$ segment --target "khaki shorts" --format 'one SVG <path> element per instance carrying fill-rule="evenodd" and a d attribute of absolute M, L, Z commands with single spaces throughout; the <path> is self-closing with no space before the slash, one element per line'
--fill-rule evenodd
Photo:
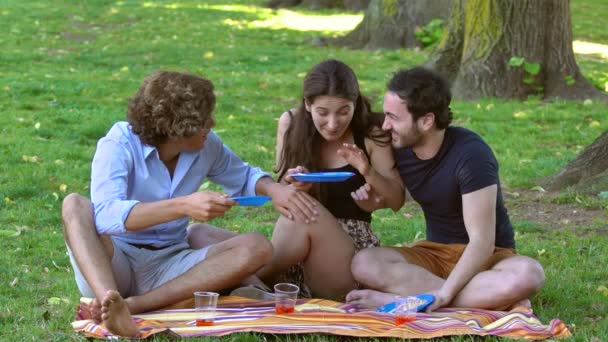
<path fill-rule="evenodd" d="M 462 255 L 467 244 L 444 244 L 423 240 L 414 243 L 408 246 L 400 247 L 387 247 L 398 251 L 410 263 L 424 268 L 445 280 L 451 272 Z M 482 270 L 487 270 L 491 268 L 499 262 L 507 258 L 517 255 L 514 249 L 508 248 L 495 247 L 494 253 L 487 261 Z"/>
<path fill-rule="evenodd" d="M 121 240 L 112 238 L 114 253 L 111 262 L 111 267 L 118 291 L 124 298 L 148 292 L 181 275 L 205 259 L 208 251 L 212 245 L 197 249 L 191 249 L 186 242 L 175 244 L 159 250 L 150 250 L 132 245 Z M 76 283 L 82 295 L 86 297 L 95 298 L 94 293 L 81 271 L 69 247 L 68 253 L 74 272 Z"/>

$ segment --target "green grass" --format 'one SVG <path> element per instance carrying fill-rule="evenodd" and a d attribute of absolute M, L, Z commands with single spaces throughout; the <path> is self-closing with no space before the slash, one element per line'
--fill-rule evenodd
<path fill-rule="evenodd" d="M 4 0 L 0 9 L 0 104 L 0 235 L 3 248 L 0 258 L 0 340 L 83 340 L 70 327 L 79 296 L 63 243 L 60 215 L 61 200 L 70 191 L 88 195 L 90 164 L 96 142 L 114 122 L 124 118 L 126 99 L 134 93 L 143 77 L 157 69 L 189 70 L 206 76 L 215 82 L 218 96 L 217 131 L 227 144 L 246 160 L 270 170 L 273 165 L 276 120 L 281 112 L 297 104 L 303 75 L 313 64 L 330 57 L 341 59 L 354 68 L 365 91 L 378 109 L 387 79 L 393 71 L 424 62 L 427 52 L 407 50 L 373 52 L 319 47 L 309 44 L 316 36 L 341 34 L 330 29 L 335 23 L 351 28 L 360 17 L 335 11 L 273 11 L 255 6 L 263 1 L 246 0 L 182 1 L 22 1 Z M 510 189 L 533 188 L 541 178 L 557 171 L 608 128 L 605 104 L 560 102 L 548 103 L 487 100 L 453 103 L 456 123 L 476 130 L 491 144 L 500 162 L 502 182 Z M 608 298 L 596 289 L 608 285 L 608 238 L 598 230 L 585 227 L 556 231 L 533 222 L 515 221 L 520 252 L 538 258 L 546 268 L 547 281 L 543 290 L 532 300 L 537 315 L 546 323 L 557 316 L 571 326 L 577 341 L 608 339 Z M 423 217 L 416 207 L 410 204 L 397 213 L 383 211 L 375 214 L 374 227 L 386 245 L 419 239 L 424 231 Z M 601 44 L 607 43 L 608 6 L 601 0 L 572 0 L 574 39 Z M 269 235 L 277 215 L 266 206 L 261 211 L 238 208 L 212 223 L 239 231 L 262 231 Z M 608 80 L 608 62 L 597 55 L 576 55 L 584 75 L 602 90 Z M 592 196 L 564 193 L 553 201 L 606 211 L 608 202 Z M 257 340 L 260 335 L 240 334 L 222 340 Z M 324 340 L 328 337 L 315 335 L 281 340 Z M 599 216 L 597 226 L 607 227 L 608 223 Z M 447 340 L 467 341 L 471 338 L 456 338 Z M 52 297 L 64 299 L 54 303 Z"/>

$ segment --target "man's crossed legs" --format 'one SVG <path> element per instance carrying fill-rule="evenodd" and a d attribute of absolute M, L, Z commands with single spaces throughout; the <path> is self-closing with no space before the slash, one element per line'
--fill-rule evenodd
<path fill-rule="evenodd" d="M 347 302 L 370 308 L 374 308 L 393 301 L 396 295 L 404 296 L 415 295 L 439 290 L 444 283 L 445 279 L 414 263 L 408 262 L 407 258 L 395 248 L 371 248 L 360 251 L 355 257 L 351 266 L 354 277 L 368 290 L 353 290 L 346 296 Z M 503 259 L 492 265 L 486 270 L 475 275 L 453 299 L 449 306 L 460 307 L 471 307 L 485 309 L 502 310 L 517 306 L 531 307 L 529 298 L 541 288 L 544 281 L 544 272 L 540 264 L 535 260 L 525 256 L 514 255 Z"/>
<path fill-rule="evenodd" d="M 96 299 L 93 306 L 100 306 L 100 318 L 106 328 L 114 334 L 124 336 L 136 336 L 139 332 L 130 315 L 163 307 L 190 298 L 195 291 L 216 291 L 235 286 L 252 275 L 270 259 L 272 254 L 272 245 L 261 233 L 251 233 L 230 237 L 230 232 L 223 233 L 218 229 L 189 229 L 189 241 L 192 249 L 200 249 L 202 254 L 205 247 L 209 247 L 203 260 L 193 265 L 189 270 L 169 281 L 144 293 L 131 294 L 125 298 L 121 295 L 113 269 L 115 245 L 110 237 L 97 235 L 94 222 L 92 205 L 88 199 L 76 194 L 71 194 L 64 199 L 62 211 L 64 226 L 64 237 L 76 263 Z M 205 238 L 199 235 L 213 231 L 216 235 L 205 245 Z M 222 237 L 228 238 L 225 242 Z"/>

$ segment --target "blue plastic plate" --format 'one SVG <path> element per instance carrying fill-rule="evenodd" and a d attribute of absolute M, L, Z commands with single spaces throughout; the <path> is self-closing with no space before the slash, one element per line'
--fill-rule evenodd
<path fill-rule="evenodd" d="M 349 178 L 355 175 L 353 172 L 317 172 L 313 173 L 300 173 L 290 174 L 297 180 L 303 182 L 339 182 L 344 181 Z"/>
<path fill-rule="evenodd" d="M 419 300 L 419 304 L 416 311 L 420 312 L 427 308 L 427 307 L 434 302 L 435 298 L 432 294 L 421 294 L 416 296 Z M 399 301 L 395 301 L 386 304 L 377 308 L 375 312 L 394 313 L 400 302 Z"/>
<path fill-rule="evenodd" d="M 241 197 L 231 197 L 232 200 L 236 201 L 238 205 L 243 206 L 260 206 L 271 200 L 271 197 L 267 196 L 245 196 Z"/>

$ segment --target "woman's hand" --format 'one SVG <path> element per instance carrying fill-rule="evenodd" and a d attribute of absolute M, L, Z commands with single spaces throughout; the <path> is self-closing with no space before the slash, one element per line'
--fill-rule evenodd
<path fill-rule="evenodd" d="M 287 170 L 286 176 L 284 178 L 286 182 L 290 183 L 291 186 L 295 189 L 299 191 L 305 192 L 309 192 L 311 187 L 312 187 L 312 183 L 310 182 L 303 182 L 297 181 L 293 176 L 292 178 L 291 174 L 298 173 L 307 173 L 309 172 L 305 167 L 301 166 L 297 166 L 296 168 L 292 168 Z"/>
<path fill-rule="evenodd" d="M 343 158 L 352 166 L 358 170 L 360 174 L 366 177 L 369 173 L 371 169 L 370 163 L 366 155 L 363 150 L 362 150 L 354 144 L 350 144 L 344 143 L 341 148 L 337 150 L 338 155 Z"/>

